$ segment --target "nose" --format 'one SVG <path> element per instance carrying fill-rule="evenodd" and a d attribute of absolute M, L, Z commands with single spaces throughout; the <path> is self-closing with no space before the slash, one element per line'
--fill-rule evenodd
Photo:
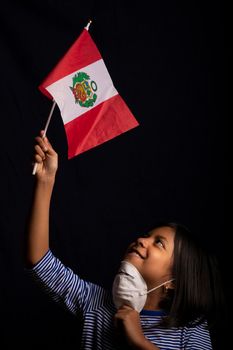
<path fill-rule="evenodd" d="M 144 248 L 148 247 L 149 241 L 149 237 L 139 237 L 136 242 L 137 242 L 138 245 Z"/>

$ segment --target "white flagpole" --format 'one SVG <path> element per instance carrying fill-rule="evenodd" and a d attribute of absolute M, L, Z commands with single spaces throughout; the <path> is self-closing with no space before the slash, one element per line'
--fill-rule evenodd
<path fill-rule="evenodd" d="M 84 28 L 88 31 L 91 23 L 92 23 L 92 19 L 91 21 L 90 19 L 88 23 Z"/>
<path fill-rule="evenodd" d="M 54 99 L 53 102 L 53 104 L 50 111 L 47 121 L 45 126 L 44 131 L 42 138 L 45 138 L 46 137 L 46 133 L 51 119 L 56 103 Z M 32 175 L 35 175 L 36 173 L 38 163 L 34 163 L 34 165 Z"/>

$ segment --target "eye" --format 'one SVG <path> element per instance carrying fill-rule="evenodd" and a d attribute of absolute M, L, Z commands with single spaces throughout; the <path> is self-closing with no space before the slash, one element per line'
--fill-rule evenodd
<path fill-rule="evenodd" d="M 155 244 L 160 247 L 163 248 L 164 248 L 164 244 L 162 240 L 162 239 L 157 237 L 156 239 L 155 237 Z"/>

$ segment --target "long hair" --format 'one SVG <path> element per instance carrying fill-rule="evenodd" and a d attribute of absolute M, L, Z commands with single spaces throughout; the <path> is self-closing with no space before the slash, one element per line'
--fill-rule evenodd
<path fill-rule="evenodd" d="M 157 226 L 156 228 L 165 226 L 174 229 L 175 234 L 174 245 L 173 270 L 172 272 L 174 280 L 174 289 L 170 289 L 168 293 L 161 302 L 161 305 L 168 313 L 162 324 L 168 327 L 172 326 L 177 327 L 187 325 L 191 325 L 199 323 L 206 319 L 209 326 L 214 325 L 219 313 L 224 304 L 223 292 L 221 280 L 221 276 L 216 257 L 206 251 L 202 246 L 186 227 L 180 224 L 174 223 L 164 223 Z"/>

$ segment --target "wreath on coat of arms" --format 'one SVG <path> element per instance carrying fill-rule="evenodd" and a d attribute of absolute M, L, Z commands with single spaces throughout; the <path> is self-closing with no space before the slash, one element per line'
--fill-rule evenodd
<path fill-rule="evenodd" d="M 82 107 L 92 107 L 94 104 L 97 98 L 97 96 L 95 92 L 97 91 L 97 85 L 95 81 L 91 80 L 89 75 L 84 72 L 79 72 L 72 78 L 73 82 L 73 86 L 71 87 L 70 88 L 73 94 L 75 99 L 75 103 L 80 103 L 78 104 Z"/>

